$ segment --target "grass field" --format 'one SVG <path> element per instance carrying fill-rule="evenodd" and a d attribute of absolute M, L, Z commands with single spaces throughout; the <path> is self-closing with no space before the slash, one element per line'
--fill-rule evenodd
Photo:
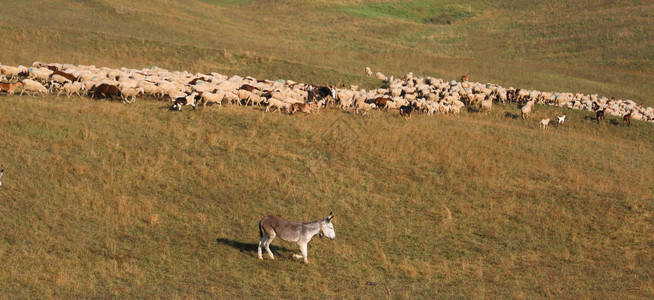
<path fill-rule="evenodd" d="M 642 121 L 625 128 L 615 116 L 598 125 L 584 112 L 537 106 L 532 121 L 520 120 L 517 107 L 495 105 L 490 115 L 465 112 L 459 117 L 417 115 L 405 122 L 398 115 L 376 112 L 369 118 L 328 109 L 321 116 L 277 115 L 242 107 L 172 112 L 168 104 L 147 99 L 128 106 L 113 102 L 73 98 L 0 96 L 0 168 L 6 169 L 0 189 L 0 295 L 11 298 L 250 298 L 262 296 L 284 298 L 654 298 L 654 125 Z M 0 63 L 28 65 L 36 61 L 142 68 L 155 65 L 173 70 L 207 71 L 322 83 L 359 84 L 370 89 L 383 83 L 361 75 L 365 66 L 399 77 L 407 72 L 451 79 L 471 70 L 471 80 L 525 88 L 613 95 L 653 106 L 653 5 L 647 1 L 552 1 L 540 3 L 518 0 L 501 2 L 405 1 L 118 1 L 9 1 L 0 9 Z M 298 246 L 275 239 L 272 248 L 277 260 L 257 260 L 258 220 L 268 213 L 306 221 L 327 216 L 330 210 L 335 213 L 336 240 L 315 238 L 308 246 L 310 265 L 291 258 Z M 567 113 L 566 126 L 541 131 L 535 120 Z"/>

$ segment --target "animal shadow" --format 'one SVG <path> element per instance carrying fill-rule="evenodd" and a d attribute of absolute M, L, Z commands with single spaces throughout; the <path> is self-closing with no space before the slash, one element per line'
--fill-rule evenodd
<path fill-rule="evenodd" d="M 510 118 L 515 120 L 519 118 L 520 117 L 516 114 L 508 112 L 506 112 L 505 115 L 506 118 Z"/>
<path fill-rule="evenodd" d="M 216 239 L 217 244 L 223 244 L 234 248 L 244 253 L 249 252 L 257 252 L 258 247 L 258 243 L 246 243 L 238 241 L 221 238 Z M 284 252 L 291 252 L 291 250 L 287 248 L 270 245 L 270 249 L 275 253 Z"/>
<path fill-rule="evenodd" d="M 468 112 L 473 113 L 477 113 L 481 111 L 482 110 L 478 107 L 476 107 L 468 106 L 467 109 Z"/>

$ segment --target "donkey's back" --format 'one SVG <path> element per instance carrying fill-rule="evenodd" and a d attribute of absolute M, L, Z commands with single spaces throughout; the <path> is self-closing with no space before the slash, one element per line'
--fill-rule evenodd
<path fill-rule="evenodd" d="M 263 218 L 259 223 L 260 233 L 260 237 L 262 237 L 264 232 L 269 236 L 278 236 L 284 240 L 290 242 L 294 242 L 298 241 L 299 237 L 302 230 L 302 222 L 293 221 L 284 219 L 273 215 L 270 215 Z"/>

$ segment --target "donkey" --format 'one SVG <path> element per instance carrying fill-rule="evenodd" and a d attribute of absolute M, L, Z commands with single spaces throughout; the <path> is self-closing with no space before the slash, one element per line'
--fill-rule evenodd
<path fill-rule="evenodd" d="M 335 238 L 334 226 L 331 222 L 334 216 L 331 211 L 329 216 L 325 219 L 308 222 L 301 222 L 286 220 L 273 215 L 265 216 L 259 223 L 259 230 L 261 239 L 258 248 L 258 258 L 263 260 L 262 253 L 262 248 L 264 246 L 271 259 L 275 258 L 269 247 L 274 238 L 278 235 L 283 240 L 290 242 L 296 242 L 300 248 L 301 255 L 293 254 L 294 258 L 303 258 L 304 263 L 308 263 L 307 249 L 307 245 L 314 235 L 319 234 L 321 238 L 323 234 L 332 240 Z"/>

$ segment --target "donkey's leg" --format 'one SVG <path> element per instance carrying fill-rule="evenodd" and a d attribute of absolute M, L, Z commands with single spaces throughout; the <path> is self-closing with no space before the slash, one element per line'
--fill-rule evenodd
<path fill-rule="evenodd" d="M 300 249 L 304 260 L 304 263 L 308 264 L 307 247 L 308 244 L 306 243 L 300 245 Z"/>
<path fill-rule="evenodd" d="M 302 258 L 304 259 L 304 263 L 308 263 L 307 252 L 307 243 L 298 243 L 298 245 L 302 254 L 303 255 L 299 255 L 295 254 L 292 256 L 295 258 Z"/>
<path fill-rule="evenodd" d="M 264 232 L 262 236 L 261 240 L 258 247 L 258 257 L 259 259 L 263 259 L 262 254 L 262 248 L 268 239 L 268 237 L 267 233 Z"/>
<path fill-rule="evenodd" d="M 274 256 L 272 252 L 269 247 L 274 238 L 275 238 L 276 234 L 273 232 L 269 234 L 269 238 L 268 239 L 265 243 L 265 247 L 267 252 L 272 260 L 273 258 L 274 260 Z"/>

